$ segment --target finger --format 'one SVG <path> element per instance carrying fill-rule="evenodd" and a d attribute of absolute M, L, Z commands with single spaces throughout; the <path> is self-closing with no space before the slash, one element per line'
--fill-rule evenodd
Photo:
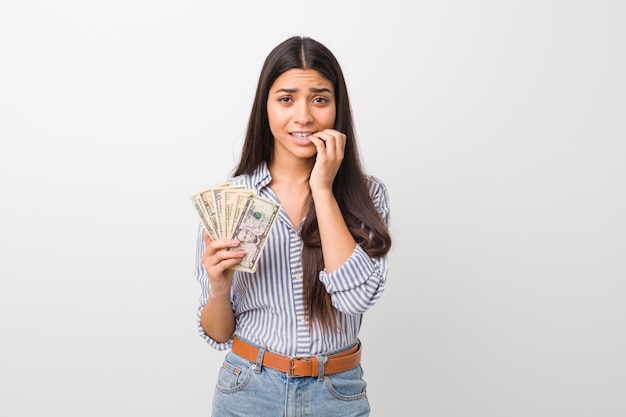
<path fill-rule="evenodd" d="M 212 276 L 217 273 L 221 273 L 226 269 L 238 263 L 245 255 L 246 251 L 242 249 L 231 250 L 222 249 L 212 253 L 205 253 L 202 259 L 208 274 Z"/>
<path fill-rule="evenodd" d="M 243 257 L 245 256 L 246 252 L 245 250 L 234 250 L 230 251 L 222 250 L 218 252 L 207 261 L 209 263 L 211 271 L 220 273 L 229 268 L 240 262 Z"/>
<path fill-rule="evenodd" d="M 342 153 L 345 147 L 346 135 L 336 130 L 332 129 L 326 129 L 323 131 L 319 132 L 321 137 L 325 140 L 326 144 L 326 148 L 332 147 L 332 151 Z"/>
<path fill-rule="evenodd" d="M 323 144 L 323 149 L 318 149 L 318 153 L 321 153 L 326 156 L 328 160 L 332 160 L 336 159 L 337 155 L 337 149 L 341 147 L 341 145 L 337 143 L 340 142 L 334 135 L 329 133 L 324 132 L 320 132 L 316 136 Z"/>
<path fill-rule="evenodd" d="M 323 132 L 328 135 L 327 148 L 332 144 L 334 152 L 338 154 L 342 154 L 345 147 L 346 135 L 340 132 L 333 129 L 328 129 Z"/>
<path fill-rule="evenodd" d="M 210 244 L 211 240 L 211 239 L 206 230 L 204 230 L 203 233 L 203 239 L 205 247 L 206 248 Z"/>
<path fill-rule="evenodd" d="M 210 256 L 223 249 L 236 247 L 240 245 L 240 241 L 236 239 L 232 239 L 210 240 L 205 238 L 205 254 L 208 254 Z"/>
<path fill-rule="evenodd" d="M 240 259 L 244 256 L 240 257 L 222 260 L 219 265 L 222 270 L 221 272 L 225 272 L 225 271 L 239 263 L 242 260 Z"/>
<path fill-rule="evenodd" d="M 336 149 L 336 154 L 339 155 L 343 156 L 344 154 L 346 139 L 345 134 L 337 139 L 335 143 Z"/>
<path fill-rule="evenodd" d="M 218 263 L 225 260 L 235 258 L 240 258 L 245 255 L 245 250 L 241 249 L 235 249 L 230 246 L 225 248 L 221 248 L 213 253 L 212 255 L 209 255 L 213 260 L 214 263 Z"/>
<path fill-rule="evenodd" d="M 318 154 L 323 153 L 325 152 L 326 148 L 326 144 L 325 140 L 317 136 L 315 136 L 311 135 L 310 137 L 309 135 L 309 139 L 316 147 Z"/>

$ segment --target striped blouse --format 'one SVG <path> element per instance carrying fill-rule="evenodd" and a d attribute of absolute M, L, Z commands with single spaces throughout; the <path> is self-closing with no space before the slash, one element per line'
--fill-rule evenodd
<path fill-rule="evenodd" d="M 329 352 L 343 348 L 356 342 L 360 328 L 363 313 L 375 304 L 384 290 L 387 277 L 387 257 L 372 259 L 358 244 L 344 265 L 330 273 L 320 270 L 319 277 L 329 294 L 336 312 L 338 331 L 325 334 L 322 327 L 314 321 L 311 330 L 304 311 L 301 249 L 303 244 L 298 231 L 291 222 L 284 211 L 280 210 L 258 262 L 257 271 L 253 273 L 235 271 L 231 291 L 231 301 L 236 320 L 236 334 L 271 351 L 289 356 L 310 356 Z M 200 323 L 200 313 L 208 298 L 209 286 L 208 277 L 201 261 L 204 245 L 202 237 L 203 229 L 201 224 L 198 231 L 196 277 L 201 286 L 200 305 L 198 309 L 197 325 L 200 335 L 209 345 L 218 350 L 231 348 L 232 339 L 226 342 L 218 343 L 205 334 Z M 256 189 L 257 195 L 278 201 L 269 185 L 271 178 L 267 165 L 263 164 L 254 173 L 230 179 L 231 184 L 241 184 L 250 189 Z M 369 191 L 374 203 L 387 224 L 389 216 L 388 196 L 385 185 L 374 177 L 368 176 Z"/>

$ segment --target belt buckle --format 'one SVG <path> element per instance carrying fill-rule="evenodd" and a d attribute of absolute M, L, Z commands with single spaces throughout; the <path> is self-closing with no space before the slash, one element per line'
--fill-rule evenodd
<path fill-rule="evenodd" d="M 294 361 L 304 359 L 304 357 L 290 357 L 289 360 L 289 370 L 288 375 L 291 377 L 302 377 L 302 375 L 298 375 L 294 374 L 295 367 L 294 365 Z"/>

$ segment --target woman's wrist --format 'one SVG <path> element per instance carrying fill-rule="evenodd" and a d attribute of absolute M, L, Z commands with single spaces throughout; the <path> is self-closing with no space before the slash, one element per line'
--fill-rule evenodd
<path fill-rule="evenodd" d="M 208 295 L 208 299 L 214 302 L 221 302 L 228 301 L 230 304 L 230 289 L 226 291 L 222 290 L 219 290 L 211 288 Z"/>
<path fill-rule="evenodd" d="M 319 204 L 325 201 L 331 201 L 335 200 L 335 197 L 332 190 L 332 187 L 328 188 L 311 188 L 311 194 L 313 198 L 314 201 Z"/>

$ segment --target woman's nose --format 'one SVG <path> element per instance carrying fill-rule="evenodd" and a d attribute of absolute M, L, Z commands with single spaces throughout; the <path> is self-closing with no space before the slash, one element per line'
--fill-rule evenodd
<path fill-rule="evenodd" d="M 312 122 L 313 118 L 308 103 L 301 102 L 296 105 L 294 117 L 295 121 L 300 124 L 304 125 Z"/>

